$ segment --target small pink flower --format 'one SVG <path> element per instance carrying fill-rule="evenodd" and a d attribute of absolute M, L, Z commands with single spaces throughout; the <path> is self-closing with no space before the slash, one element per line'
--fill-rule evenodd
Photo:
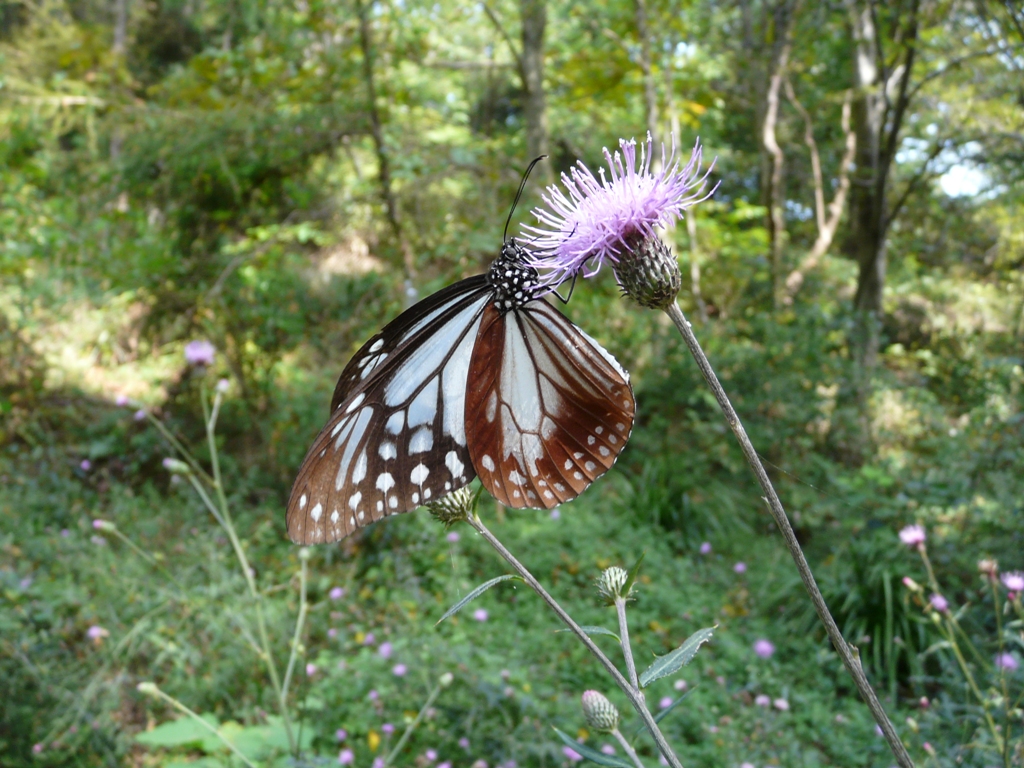
<path fill-rule="evenodd" d="M 768 659 L 775 653 L 775 646 L 768 639 L 758 639 L 753 646 L 753 650 L 757 656 L 763 659 Z"/>
<path fill-rule="evenodd" d="M 687 689 L 688 685 L 685 679 L 680 679 L 675 681 L 673 685 L 674 689 L 678 691 L 684 691 Z"/>
<path fill-rule="evenodd" d="M 307 677 L 312 677 L 316 674 L 317 670 L 317 666 L 312 663 L 307 663 L 305 670 Z"/>
<path fill-rule="evenodd" d="M 61 537 L 66 538 L 70 536 L 70 530 L 66 528 L 62 529 L 61 528 L 60 535 Z"/>
<path fill-rule="evenodd" d="M 580 761 L 583 759 L 582 756 L 569 746 L 564 746 L 562 749 L 563 754 L 572 762 L 575 763 Z"/>
<path fill-rule="evenodd" d="M 393 674 L 400 677 L 404 676 L 407 672 L 407 666 L 401 663 L 394 666 L 392 670 Z"/>
<path fill-rule="evenodd" d="M 787 711 L 791 708 L 787 699 L 779 697 L 773 700 L 772 705 L 777 709 L 781 711 Z"/>
<path fill-rule="evenodd" d="M 374 760 L 372 764 L 371 768 L 385 768 L 385 761 L 383 757 L 378 756 Z"/>
<path fill-rule="evenodd" d="M 1001 575 L 1001 581 L 1008 591 L 1012 593 L 1019 593 L 1024 592 L 1024 572 L 1016 571 L 1014 572 L 1006 572 Z"/>
<path fill-rule="evenodd" d="M 97 641 L 109 636 L 109 631 L 102 627 L 97 625 L 93 625 L 87 630 L 86 634 L 88 638 Z"/>
<path fill-rule="evenodd" d="M 338 742 L 344 741 L 347 737 L 347 731 L 342 728 L 337 729 L 335 735 Z"/>
<path fill-rule="evenodd" d="M 379 692 L 375 689 L 371 689 L 368 694 L 368 698 L 372 701 L 377 701 L 379 698 Z"/>
<path fill-rule="evenodd" d="M 80 463 L 80 467 L 82 471 L 86 472 L 90 471 L 92 467 L 92 462 L 88 459 L 83 459 Z"/>
<path fill-rule="evenodd" d="M 758 706 L 767 708 L 771 705 L 771 701 L 770 697 L 764 694 L 760 694 L 755 697 L 755 704 Z"/>
<path fill-rule="evenodd" d="M 881 727 L 876 723 L 874 726 L 874 730 L 877 736 L 882 736 L 884 735 Z"/>
<path fill-rule="evenodd" d="M 659 704 L 659 709 L 665 709 L 672 705 L 674 699 L 669 696 L 665 696 L 660 699 Z"/>
<path fill-rule="evenodd" d="M 929 600 L 932 606 L 937 611 L 943 613 L 947 612 L 949 608 L 948 602 L 941 594 L 935 593 L 930 596 Z"/>
<path fill-rule="evenodd" d="M 166 469 L 171 469 L 174 465 L 175 459 L 167 457 L 162 460 L 162 466 Z"/>
<path fill-rule="evenodd" d="M 744 562 L 740 561 L 734 565 L 733 570 L 738 574 L 744 574 L 747 570 L 747 566 Z"/>
<path fill-rule="evenodd" d="M 348 748 L 345 748 L 340 751 L 338 759 L 339 764 L 344 765 L 351 765 L 354 761 L 354 754 L 352 750 Z"/>
<path fill-rule="evenodd" d="M 229 380 L 225 378 L 220 378 L 215 386 L 216 392 L 223 394 L 227 392 L 230 388 L 230 384 Z"/>
<path fill-rule="evenodd" d="M 128 397 L 122 394 L 118 394 L 115 400 L 116 406 L 120 407 L 124 407 L 128 405 L 130 401 Z"/>
<path fill-rule="evenodd" d="M 197 365 L 208 366 L 213 364 L 216 352 L 215 348 L 209 341 L 201 340 L 195 340 L 190 342 L 185 346 L 184 355 L 187 363 L 191 365 Z"/>
<path fill-rule="evenodd" d="M 560 519 L 560 510 L 556 508 L 551 511 L 550 516 L 551 519 L 556 520 Z"/>
<path fill-rule="evenodd" d="M 344 597 L 345 593 L 345 589 L 341 587 L 335 586 L 329 591 L 328 595 L 331 600 L 335 601 L 339 600 Z M 372 635 L 368 635 L 368 637 L 372 637 Z"/>
<path fill-rule="evenodd" d="M 470 747 L 470 743 L 467 737 L 463 737 L 458 740 L 458 745 L 463 749 L 468 751 Z"/>
<path fill-rule="evenodd" d="M 382 732 L 386 735 L 390 735 L 394 733 L 395 729 L 394 725 L 390 723 L 384 723 L 381 727 Z"/>
<path fill-rule="evenodd" d="M 923 696 L 919 698 L 918 706 L 922 709 L 928 709 L 930 706 L 930 701 L 927 696 Z"/>
<path fill-rule="evenodd" d="M 438 764 L 437 768 L 452 768 L 452 764 L 448 761 L 444 761 L 444 762 Z"/>
<path fill-rule="evenodd" d="M 616 755 L 616 750 L 612 745 L 608 744 L 603 744 L 600 750 L 603 754 L 610 755 Z"/>
<path fill-rule="evenodd" d="M 898 535 L 901 542 L 905 545 L 911 547 L 919 547 L 923 545 L 926 539 L 926 533 L 924 527 L 916 525 L 909 525 L 900 530 Z"/>
<path fill-rule="evenodd" d="M 327 635 L 329 638 L 333 639 L 337 637 L 338 635 L 338 629 L 333 627 L 328 630 Z"/>
<path fill-rule="evenodd" d="M 92 527 L 97 530 L 103 529 L 106 525 L 106 521 L 99 519 L 94 519 L 92 522 Z"/>
<path fill-rule="evenodd" d="M 486 609 L 481 608 L 476 610 L 473 614 L 473 618 L 479 622 L 484 622 L 488 620 L 488 613 Z"/>
<path fill-rule="evenodd" d="M 455 531 L 452 531 L 447 534 L 446 538 L 449 543 L 457 543 L 460 539 L 459 533 Z"/>
<path fill-rule="evenodd" d="M 378 648 L 378 653 L 381 657 L 385 659 L 389 659 L 392 655 L 393 651 L 393 647 L 391 643 L 385 640 Z"/>
<path fill-rule="evenodd" d="M 1012 672 L 1019 668 L 1020 664 L 1013 654 L 1006 652 L 996 655 L 995 664 L 997 668 Z"/>
<path fill-rule="evenodd" d="M 43 751 L 44 747 L 42 743 L 35 743 L 32 748 L 33 753 L 39 754 Z"/>
<path fill-rule="evenodd" d="M 741 763 L 740 768 L 755 768 L 755 767 L 752 763 L 748 762 L 743 762 L 745 763 Z"/>
<path fill-rule="evenodd" d="M 712 546 L 710 542 L 704 541 L 700 546 L 699 550 L 700 554 L 705 555 L 709 554 L 712 550 Z"/>
<path fill-rule="evenodd" d="M 146 420 L 147 414 L 144 409 L 136 410 L 133 416 L 134 421 L 139 422 Z"/>
<path fill-rule="evenodd" d="M 427 749 L 424 755 L 429 762 L 434 762 L 437 758 L 437 753 L 433 748 Z"/>
<path fill-rule="evenodd" d="M 373 645 L 375 642 L 375 637 L 373 633 L 367 633 L 363 641 L 363 645 Z"/>

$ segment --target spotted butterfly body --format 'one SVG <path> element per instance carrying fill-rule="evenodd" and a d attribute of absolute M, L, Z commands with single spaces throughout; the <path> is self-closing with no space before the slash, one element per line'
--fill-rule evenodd
<path fill-rule="evenodd" d="M 510 238 L 486 274 L 465 279 L 426 298 L 389 323 L 357 352 L 340 376 L 332 401 L 330 418 L 309 450 L 291 491 L 286 518 L 290 539 L 306 544 L 336 541 L 387 515 L 408 511 L 468 484 L 476 476 L 500 502 L 515 508 L 550 508 L 574 498 L 613 464 L 631 432 L 636 407 L 627 374 L 609 353 L 542 298 L 537 271 L 526 263 L 524 250 Z"/>

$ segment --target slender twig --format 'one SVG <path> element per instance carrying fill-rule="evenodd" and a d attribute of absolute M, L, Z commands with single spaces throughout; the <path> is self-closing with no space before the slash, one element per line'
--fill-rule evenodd
<path fill-rule="evenodd" d="M 302 549 L 300 553 L 301 568 L 300 573 L 300 605 L 291 646 L 291 651 L 282 687 L 282 696 L 286 700 L 296 661 L 299 655 L 300 641 L 305 619 L 308 612 L 307 591 L 309 549 Z"/>
<path fill-rule="evenodd" d="M 631 745 L 618 728 L 614 728 L 610 733 L 620 744 L 623 749 L 637 768 L 644 768 L 643 764 L 640 760 L 637 754 Z"/>
<path fill-rule="evenodd" d="M 138 687 L 140 692 L 151 695 L 164 700 L 169 703 L 175 708 L 193 719 L 199 724 L 214 735 L 242 760 L 249 768 L 257 768 L 255 764 L 215 727 L 205 720 L 197 713 L 176 699 L 162 691 L 153 683 L 141 683 Z"/>
<path fill-rule="evenodd" d="M 626 600 L 621 597 L 615 597 L 615 605 L 618 617 L 620 642 L 625 660 L 629 679 L 635 691 L 642 696 L 640 689 L 630 642 L 626 613 Z"/>
<path fill-rule="evenodd" d="M 706 382 L 711 389 L 751 468 L 764 494 L 764 498 L 788 548 L 818 616 L 835 648 L 878 724 L 897 761 L 902 768 L 913 768 L 913 763 L 867 678 L 853 648 L 844 639 L 822 596 L 781 502 L 738 416 L 701 347 L 688 321 L 676 302 L 671 302 L 665 310 L 679 331 L 693 356 Z"/>
<path fill-rule="evenodd" d="M 543 587 L 526 567 L 519 562 L 482 522 L 475 512 L 467 517 L 467 521 L 512 567 L 556 614 L 598 660 L 625 694 L 641 718 L 657 744 L 659 750 L 673 768 L 682 768 L 681 763 L 667 742 L 646 705 L 645 700 L 587 634 Z"/>

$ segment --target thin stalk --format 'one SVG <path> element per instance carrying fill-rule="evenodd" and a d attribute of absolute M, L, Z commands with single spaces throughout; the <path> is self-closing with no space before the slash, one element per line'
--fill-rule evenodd
<path fill-rule="evenodd" d="M 671 302 L 665 310 L 681 334 L 739 443 L 743 453 L 764 494 L 764 499 L 781 533 L 820 620 L 826 632 L 865 701 L 901 768 L 913 768 L 914 764 L 901 741 L 863 670 L 858 658 L 844 639 L 821 594 L 785 511 L 769 478 L 737 414 L 700 345 L 688 321 L 676 302 Z"/>
<path fill-rule="evenodd" d="M 555 613 L 597 659 L 624 693 L 647 727 L 662 754 L 673 768 L 682 768 L 681 763 L 672 750 L 647 707 L 644 699 L 586 633 L 543 587 L 526 567 L 519 562 L 491 532 L 487 529 L 475 511 L 467 517 L 467 521 L 512 567 Z"/>
<path fill-rule="evenodd" d="M 611 731 L 611 735 L 618 741 L 623 749 L 637 768 L 645 768 L 635 751 L 628 741 L 623 735 L 617 727 Z"/>
<path fill-rule="evenodd" d="M 395 746 L 387 756 L 384 761 L 384 767 L 391 765 L 393 760 L 400 752 L 425 715 L 426 711 L 432 706 L 443 687 L 439 682 L 431 692 L 426 701 L 414 720 L 406 729 Z"/>
<path fill-rule="evenodd" d="M 1000 752 L 1002 752 L 1003 739 L 999 734 L 997 727 L 989 712 L 988 705 L 957 643 L 953 634 L 947 630 L 945 638 L 952 649 L 969 687 L 982 708 L 987 725 Z"/>
<path fill-rule="evenodd" d="M 615 605 L 618 617 L 620 642 L 625 660 L 629 679 L 635 691 L 642 697 L 639 684 L 629 638 L 629 633 L 626 614 L 626 600 L 621 597 L 615 597 Z"/>
<path fill-rule="evenodd" d="M 166 427 L 162 422 L 153 415 L 149 410 L 144 411 L 149 422 L 155 426 L 161 434 L 171 445 L 191 468 L 196 473 L 212 484 L 213 480 L 210 476 L 195 459 L 192 455 L 182 444 Z M 204 403 L 204 416 L 205 414 L 205 401 Z"/>
<path fill-rule="evenodd" d="M 253 573 L 234 527 L 222 481 L 215 438 L 215 430 L 222 394 L 218 391 L 215 395 L 212 410 L 208 412 L 205 392 L 201 398 L 206 422 L 206 431 L 213 472 L 213 485 L 218 497 L 222 525 L 229 537 L 255 605 L 260 642 L 263 649 L 263 655 L 273 687 L 278 699 L 278 703 L 289 744 L 289 749 L 292 754 L 297 754 L 297 747 L 286 700 L 272 652 L 263 609 L 263 598 L 256 585 Z"/>
<path fill-rule="evenodd" d="M 1010 756 L 1009 751 L 1011 740 L 1011 725 L 1009 717 L 1010 709 L 1010 700 L 1005 668 L 1000 667 L 1000 684 L 1003 701 L 1003 747 L 1001 755 L 1005 766 L 1010 766 Z M 1001 658 L 1005 650 L 1005 641 L 1003 629 L 1002 613 L 998 591 L 994 579 L 988 578 L 992 595 L 996 618 L 998 643 L 997 650 L 998 658 Z"/>
<path fill-rule="evenodd" d="M 302 630 L 308 610 L 307 594 L 308 562 L 309 553 L 308 549 L 302 549 L 300 553 L 301 568 L 300 573 L 300 604 L 291 646 L 291 651 L 282 688 L 282 697 L 287 697 L 288 692 L 299 650 Z"/>
<path fill-rule="evenodd" d="M 229 740 L 217 729 L 195 712 L 179 701 L 162 691 L 153 683 L 141 683 L 139 687 L 140 692 L 147 693 L 165 701 L 181 712 L 192 718 L 199 724 L 214 735 L 250 768 L 257 768 L 255 764 L 251 761 Z"/>

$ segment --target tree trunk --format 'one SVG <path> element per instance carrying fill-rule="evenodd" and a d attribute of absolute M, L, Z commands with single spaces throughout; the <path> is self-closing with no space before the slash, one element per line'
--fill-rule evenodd
<path fill-rule="evenodd" d="M 782 307 L 784 295 L 784 275 L 783 250 L 785 245 L 786 233 L 784 213 L 785 192 L 784 183 L 784 170 L 785 156 L 777 140 L 776 129 L 778 121 L 780 94 L 790 51 L 788 40 L 788 29 L 777 31 L 786 38 L 773 64 L 765 101 L 766 105 L 762 129 L 762 148 L 766 154 L 767 170 L 764 187 L 764 202 L 767 209 L 766 224 L 769 240 L 773 303 L 775 311 Z"/>
<path fill-rule="evenodd" d="M 639 63 L 641 68 L 644 87 L 645 120 L 647 131 L 652 135 L 654 148 L 659 146 L 659 122 L 657 95 L 653 73 L 650 33 L 648 24 L 646 0 L 635 0 L 635 17 L 640 47 L 640 54 Z M 660 153 L 655 153 L 655 157 L 652 163 L 652 167 L 656 173 L 660 168 Z"/>
<path fill-rule="evenodd" d="M 542 155 L 549 155 L 549 142 L 544 85 L 544 38 L 546 23 L 546 0 L 520 0 L 522 39 L 522 50 L 519 58 L 521 78 L 524 90 L 524 111 L 528 158 L 531 160 Z M 546 184 L 553 180 L 551 162 L 540 164 L 536 170 Z"/>

